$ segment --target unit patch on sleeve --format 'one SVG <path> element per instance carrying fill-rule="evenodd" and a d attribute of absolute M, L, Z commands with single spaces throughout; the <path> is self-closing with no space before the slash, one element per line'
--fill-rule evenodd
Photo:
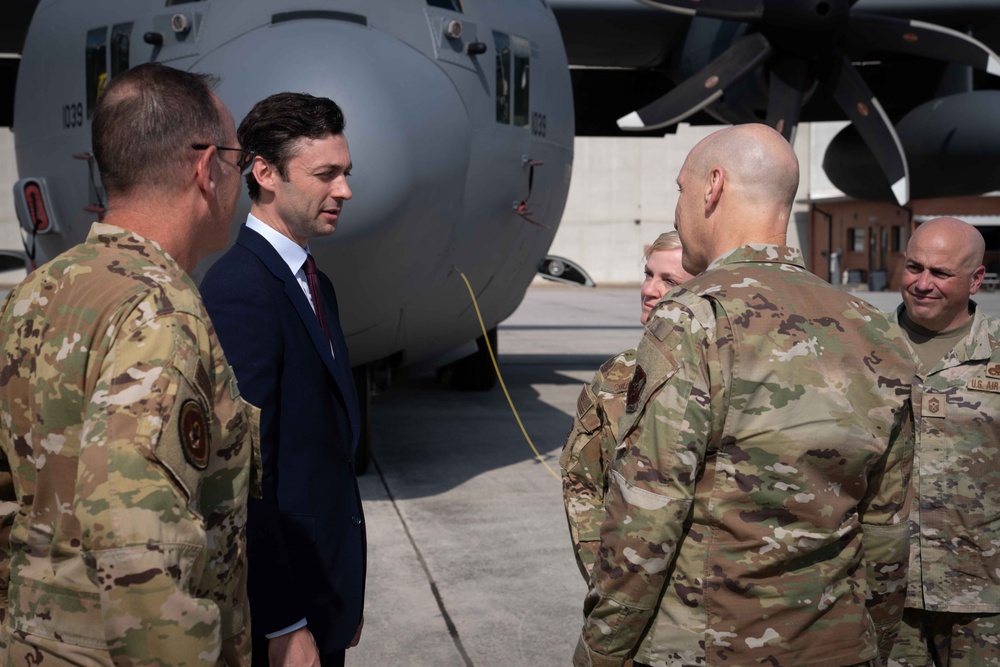
<path fill-rule="evenodd" d="M 180 438 L 185 457 L 190 464 L 199 470 L 204 470 L 208 467 L 209 459 L 209 429 L 206 415 L 200 404 L 195 399 L 188 399 L 181 405 L 179 422 Z"/>

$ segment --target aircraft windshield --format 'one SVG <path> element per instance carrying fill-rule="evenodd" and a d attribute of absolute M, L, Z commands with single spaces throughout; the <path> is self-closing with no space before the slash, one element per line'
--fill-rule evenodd
<path fill-rule="evenodd" d="M 427 0 L 428 6 L 436 7 L 462 13 L 463 11 L 461 0 Z"/>

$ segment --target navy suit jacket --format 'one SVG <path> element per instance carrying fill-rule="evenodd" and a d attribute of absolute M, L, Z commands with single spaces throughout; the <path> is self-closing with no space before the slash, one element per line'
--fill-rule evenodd
<path fill-rule="evenodd" d="M 263 499 L 248 501 L 248 586 L 253 636 L 258 637 L 286 628 L 305 616 L 322 656 L 346 648 L 356 632 L 363 610 L 366 557 L 365 526 L 353 460 L 360 430 L 360 412 L 332 282 L 324 275 L 320 276 L 326 316 L 334 354 L 302 289 L 276 250 L 259 234 L 243 226 L 234 245 L 208 271 L 201 286 L 204 301 L 244 398 L 261 409 L 261 444 L 263 468 Z"/>

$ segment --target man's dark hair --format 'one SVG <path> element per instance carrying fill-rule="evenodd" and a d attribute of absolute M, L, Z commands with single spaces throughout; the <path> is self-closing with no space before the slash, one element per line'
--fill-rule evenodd
<path fill-rule="evenodd" d="M 92 147 L 104 187 L 110 197 L 127 194 L 137 187 L 160 187 L 180 184 L 183 166 L 191 159 L 193 143 L 221 144 L 225 139 L 222 122 L 212 90 L 215 81 L 211 76 L 189 73 L 156 63 L 138 65 L 114 77 L 101 96 L 94 113 L 92 125 Z"/>
<path fill-rule="evenodd" d="M 256 104 L 242 121 L 237 132 L 238 140 L 243 148 L 252 151 L 275 166 L 279 175 L 287 181 L 286 168 L 289 160 L 294 156 L 294 145 L 299 138 L 318 139 L 328 134 L 341 135 L 346 125 L 343 113 L 339 106 L 330 99 L 303 93 L 283 92 L 267 97 Z M 259 202 L 260 188 L 252 171 L 245 176 L 249 194 L 253 202 Z"/>

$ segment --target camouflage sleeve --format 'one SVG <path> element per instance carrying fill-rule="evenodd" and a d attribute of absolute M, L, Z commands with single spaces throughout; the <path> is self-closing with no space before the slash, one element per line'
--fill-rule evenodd
<path fill-rule="evenodd" d="M 593 589 L 586 603 L 587 618 L 574 660 L 576 665 L 619 665 L 627 658 L 640 640 L 658 604 L 683 533 L 684 523 L 691 509 L 697 475 L 704 462 L 711 425 L 711 390 L 706 359 L 709 349 L 705 327 L 695 322 L 691 309 L 676 302 L 663 302 L 651 315 L 637 353 L 634 374 L 628 390 L 626 411 L 619 423 L 622 445 L 613 465 L 605 501 L 606 517 L 601 530 L 601 544 L 593 575 Z"/>
<path fill-rule="evenodd" d="M 905 604 L 909 558 L 909 514 L 913 493 L 911 481 L 914 443 L 910 406 L 908 402 L 905 408 L 888 417 L 886 421 L 892 424 L 887 451 L 869 478 L 870 491 L 859 507 L 863 536 L 863 541 L 868 587 L 867 607 L 876 629 L 880 657 L 883 665 L 887 664 L 890 651 L 899 628 Z"/>
<path fill-rule="evenodd" d="M 10 549 L 10 534 L 18 507 L 10 462 L 6 454 L 10 444 L 8 440 L 9 436 L 9 430 L 5 427 L 0 427 L 0 625 L 5 621 L 8 607 L 8 596 L 11 554 Z M 7 310 L 13 291 L 7 295 L 0 307 L 0 314 Z M 0 656 L 5 649 L 4 632 L 0 631 Z"/>
<path fill-rule="evenodd" d="M 212 416 L 211 394 L 204 368 L 211 368 L 205 326 L 198 318 L 182 313 L 143 316 L 146 304 L 139 304 L 136 319 L 120 331 L 103 364 L 87 405 L 82 434 L 75 506 L 70 509 L 80 523 L 87 573 L 100 591 L 100 605 L 108 648 L 116 665 L 160 665 L 166 655 L 174 665 L 218 665 L 223 637 L 220 608 L 211 600 L 193 595 L 206 565 L 207 538 L 204 518 L 198 512 L 200 482 L 199 457 L 207 452 L 207 422 Z"/>
<path fill-rule="evenodd" d="M 10 569 L 10 534 L 17 511 L 18 506 L 10 463 L 6 453 L 8 445 L 5 441 L 0 446 L 0 625 L 5 619 L 8 606 L 8 592 Z M 0 442 L 7 438 L 7 430 L 0 427 Z M 4 645 L 3 632 L 0 632 L 0 656 Z"/>
<path fill-rule="evenodd" d="M 593 388 L 600 383 L 600 372 L 591 383 L 582 389 L 577 404 L 577 413 L 560 458 L 565 508 L 578 566 L 585 580 L 589 582 L 600 539 L 600 527 L 604 517 L 604 492 L 609 462 L 603 452 L 613 451 L 615 446 L 614 437 L 610 427 L 600 410 Z"/>

